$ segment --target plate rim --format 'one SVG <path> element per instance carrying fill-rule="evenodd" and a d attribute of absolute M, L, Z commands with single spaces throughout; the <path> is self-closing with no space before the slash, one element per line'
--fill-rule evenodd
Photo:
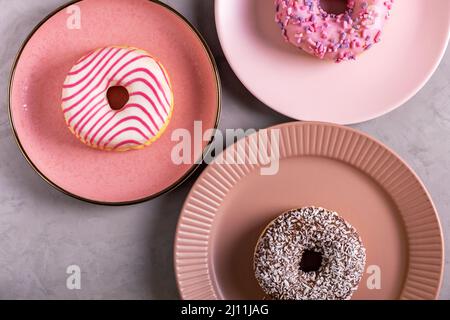
<path fill-rule="evenodd" d="M 12 112 L 12 91 L 14 78 L 17 66 L 24 50 L 29 42 L 38 30 L 49 20 L 58 13 L 74 4 L 81 2 L 86 0 L 72 0 L 58 7 L 45 16 L 31 31 L 22 43 L 13 61 L 9 76 L 7 103 L 9 123 L 17 146 L 28 164 L 38 175 L 43 180 L 53 188 L 70 197 L 87 203 L 105 206 L 111 206 L 113 207 L 133 205 L 149 201 L 176 189 L 186 182 L 202 165 L 204 161 L 197 161 L 176 181 L 164 189 L 145 197 L 136 200 L 111 202 L 91 199 L 77 195 L 67 190 L 55 183 L 44 174 L 34 163 L 27 153 L 19 138 L 14 122 Z M 187 18 L 174 8 L 166 4 L 159 0 L 145 0 L 159 5 L 173 13 L 185 23 L 197 37 L 200 41 L 207 54 L 213 70 L 217 89 L 216 93 L 217 97 L 216 116 L 214 122 L 214 129 L 218 128 L 220 121 L 222 109 L 222 89 L 220 76 L 217 63 L 211 50 L 205 39 L 200 32 Z M 204 155 L 208 153 L 214 141 L 213 136 L 204 148 L 200 159 L 203 159 Z"/>
<path fill-rule="evenodd" d="M 315 125 L 316 126 L 327 126 L 333 129 L 342 130 L 364 137 L 370 142 L 382 147 L 386 151 L 403 166 L 410 173 L 421 189 L 429 203 L 434 215 L 439 233 L 438 238 L 439 238 L 441 261 L 440 260 L 439 277 L 435 292 L 433 296 L 434 300 L 438 299 L 441 291 L 444 276 L 445 256 L 445 244 L 442 226 L 440 219 L 439 213 L 429 191 L 419 176 L 406 161 L 391 148 L 379 140 L 364 132 L 354 128 L 333 123 L 314 121 L 291 121 L 275 125 L 265 128 L 266 130 L 279 129 L 286 127 Z M 173 264 L 177 286 L 178 293 L 182 299 L 191 300 L 193 298 L 186 295 L 181 285 L 178 259 L 177 256 L 179 252 L 178 248 L 180 239 L 180 231 L 183 217 L 185 216 L 186 209 L 189 201 L 193 195 L 197 185 L 206 175 L 213 166 L 219 166 L 214 162 L 205 168 L 195 182 L 188 194 L 183 204 L 179 217 L 174 238 L 173 253 Z M 212 282 L 208 285 L 208 289 L 213 294 L 207 299 L 223 299 L 217 289 L 211 269 L 210 264 L 210 259 L 208 256 L 205 263 L 209 281 Z M 237 144 L 234 143 L 223 150 L 216 158 L 233 148 Z M 207 244 L 208 251 L 210 248 L 211 237 L 208 233 Z M 400 299 L 404 291 L 404 286 L 398 298 Z M 406 272 L 404 282 L 408 281 Z"/>
<path fill-rule="evenodd" d="M 382 111 L 372 113 L 367 116 L 354 117 L 353 120 L 341 121 L 335 122 L 344 125 L 348 125 L 364 123 L 381 117 L 401 107 L 418 94 L 430 80 L 435 73 L 442 61 L 449 45 L 450 39 L 450 18 L 447 24 L 447 39 L 442 45 L 440 52 L 433 64 L 433 66 L 428 73 L 417 86 L 401 99 L 398 102 L 394 103 L 388 108 Z M 214 0 L 214 8 L 215 22 L 218 36 L 221 47 L 227 61 L 236 76 L 242 84 L 252 95 L 266 106 L 278 113 L 294 120 L 303 121 L 311 121 L 307 119 L 300 119 L 294 114 L 287 111 L 281 111 L 272 106 L 275 105 L 269 101 L 256 92 L 248 83 L 238 71 L 238 68 L 232 63 L 233 59 L 230 59 L 231 54 L 227 48 L 223 45 L 224 41 L 221 20 L 221 16 L 219 13 L 219 8 L 221 0 Z"/>

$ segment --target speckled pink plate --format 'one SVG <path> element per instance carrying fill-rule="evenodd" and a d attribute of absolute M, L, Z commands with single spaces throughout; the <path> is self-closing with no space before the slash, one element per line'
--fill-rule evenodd
<path fill-rule="evenodd" d="M 189 23 L 179 14 L 165 5 L 155 1 L 141 0 L 84 0 L 74 3 L 81 11 L 81 29 L 68 29 L 67 22 L 74 11 L 64 7 L 47 17 L 35 30 L 25 44 L 17 59 L 11 80 L 10 97 L 10 111 L 12 124 L 21 149 L 30 163 L 45 180 L 67 194 L 87 201 L 105 204 L 125 204 L 139 202 L 156 196 L 176 186 L 186 179 L 196 166 L 192 165 L 175 165 L 171 159 L 171 151 L 176 142 L 171 141 L 172 132 L 179 127 L 193 132 L 195 119 L 202 121 L 204 131 L 217 125 L 220 109 L 220 90 L 218 76 L 213 59 L 205 43 Z M 87 52 L 96 48 L 110 45 L 127 45 L 141 48 L 150 52 L 161 61 L 168 71 L 174 88 L 175 102 L 174 115 L 167 130 L 161 138 L 151 146 L 143 150 L 120 153 L 97 151 L 82 144 L 67 129 L 60 106 L 62 85 L 66 74 L 77 60 Z M 196 160 L 200 158 L 202 150 L 192 151 L 192 159 Z"/>
<path fill-rule="evenodd" d="M 321 61 L 305 54 L 285 42 L 281 35 L 281 31 L 274 21 L 274 0 L 215 0 L 216 22 L 221 44 L 228 61 L 236 74 L 246 87 L 260 100 L 278 112 L 299 120 L 325 121 L 343 124 L 357 123 L 378 117 L 400 106 L 418 92 L 433 74 L 445 52 L 450 32 L 450 0 L 399 0 L 395 1 L 392 17 L 385 27 L 382 42 L 360 56 L 358 61 L 338 64 Z"/>

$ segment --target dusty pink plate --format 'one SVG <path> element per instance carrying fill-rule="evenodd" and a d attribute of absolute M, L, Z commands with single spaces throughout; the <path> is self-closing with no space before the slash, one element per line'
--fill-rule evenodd
<path fill-rule="evenodd" d="M 274 0 L 216 0 L 216 21 L 219 37 L 225 54 L 233 70 L 246 87 L 260 100 L 278 112 L 299 120 L 325 121 L 343 124 L 349 124 L 369 120 L 382 115 L 403 104 L 419 91 L 435 71 L 446 49 L 450 32 L 450 0 L 399 0 L 395 2 L 391 20 L 386 24 L 382 42 L 364 54 L 355 62 L 336 64 L 332 62 L 325 62 L 304 54 L 284 41 L 279 28 L 274 21 Z"/>
<path fill-rule="evenodd" d="M 259 299 L 264 296 L 254 277 L 253 270 L 253 252 L 259 236 L 267 224 L 280 214 L 290 209 L 308 206 L 321 206 L 338 212 L 357 229 L 367 250 L 366 270 L 381 280 L 379 289 L 366 272 L 353 299 L 433 299 L 438 296 L 442 278 L 444 257 L 442 232 L 436 210 L 425 188 L 413 171 L 394 153 L 377 141 L 354 129 L 329 124 L 304 122 L 283 124 L 269 130 L 280 130 L 279 144 L 274 139 L 271 146 L 279 146 L 280 153 L 279 170 L 276 175 L 261 175 L 261 167 L 269 168 L 264 157 L 258 162 L 253 161 L 257 152 L 268 148 L 258 148 L 253 135 L 227 149 L 218 159 L 241 159 L 236 163 L 214 163 L 203 172 L 191 191 L 183 207 L 176 235 L 175 252 L 176 274 L 181 295 L 185 299 Z"/>
<path fill-rule="evenodd" d="M 176 142 L 171 141 L 172 132 L 181 127 L 193 132 L 195 120 L 202 121 L 203 130 L 214 128 L 217 124 L 220 108 L 220 91 L 218 75 L 210 51 L 200 36 L 182 16 L 162 3 L 145 0 L 83 0 L 59 9 L 44 20 L 35 30 L 25 44 L 17 59 L 11 80 L 10 99 L 10 111 L 13 128 L 22 151 L 31 164 L 44 179 L 65 193 L 84 200 L 105 204 L 125 204 L 139 202 L 156 196 L 178 185 L 194 170 L 195 165 L 175 165 L 171 159 L 171 151 Z M 175 101 L 174 115 L 166 132 L 155 144 L 143 150 L 118 153 L 98 151 L 85 146 L 72 135 L 66 126 L 60 105 L 62 87 L 66 74 L 81 56 L 96 48 L 109 45 L 124 45 L 137 47 L 149 51 L 162 62 L 170 75 L 174 89 Z M 79 12 L 81 19 L 81 29 L 72 29 L 74 16 Z M 201 157 L 201 149 L 192 152 L 192 163 Z"/>

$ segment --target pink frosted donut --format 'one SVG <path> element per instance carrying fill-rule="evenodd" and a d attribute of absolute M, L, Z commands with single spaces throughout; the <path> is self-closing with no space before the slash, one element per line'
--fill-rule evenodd
<path fill-rule="evenodd" d="M 287 41 L 308 53 L 322 59 L 329 59 L 338 62 L 346 60 L 354 60 L 356 56 L 367 50 L 380 41 L 382 28 L 389 16 L 394 0 L 347 0 L 347 10 L 341 14 L 329 14 L 321 7 L 321 1 L 327 0 L 275 0 L 276 10 L 276 22 L 280 25 L 283 35 Z"/>
<path fill-rule="evenodd" d="M 62 108 L 65 119 L 71 131 L 83 142 L 89 146 L 103 150 L 123 151 L 142 148 L 156 141 L 164 132 L 172 116 L 174 100 L 170 80 L 163 66 L 145 51 L 136 48 L 112 46 L 95 50 L 83 57 L 76 63 L 68 74 L 65 80 L 62 93 Z M 112 87 L 124 90 L 126 96 L 122 107 L 118 109 L 112 106 L 108 95 Z"/>

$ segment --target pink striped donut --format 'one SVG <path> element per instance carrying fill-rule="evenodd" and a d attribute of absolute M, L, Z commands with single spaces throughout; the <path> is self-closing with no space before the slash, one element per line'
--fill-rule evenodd
<path fill-rule="evenodd" d="M 367 50 L 380 41 L 382 29 L 389 16 L 394 0 L 347 0 L 347 10 L 341 14 L 329 14 L 321 7 L 321 1 L 327 0 L 275 0 L 276 10 L 276 21 L 282 30 L 283 35 L 288 42 L 310 54 L 321 59 L 329 59 L 338 62 L 346 60 L 354 60 L 356 56 Z"/>
<path fill-rule="evenodd" d="M 128 47 L 111 46 L 95 50 L 80 59 L 68 74 L 64 83 L 62 94 L 62 109 L 69 128 L 81 141 L 91 147 L 103 150 L 123 151 L 142 148 L 154 142 L 163 134 L 172 116 L 174 100 L 173 93 L 168 75 L 163 66 L 145 51 L 140 49 Z M 115 85 L 125 88 L 129 95 L 129 101 L 119 110 L 114 110 L 110 105 L 107 95 L 108 90 Z"/>

